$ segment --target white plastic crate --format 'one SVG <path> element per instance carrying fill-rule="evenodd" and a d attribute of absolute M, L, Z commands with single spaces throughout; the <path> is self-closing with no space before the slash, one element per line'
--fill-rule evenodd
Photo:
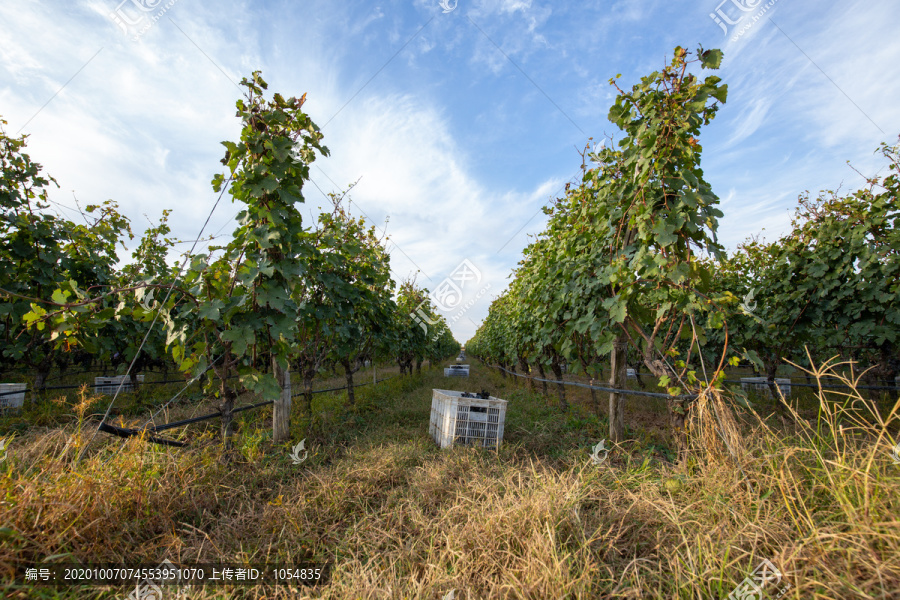
<path fill-rule="evenodd" d="M 454 365 L 444 369 L 444 373 L 445 377 L 469 377 L 469 365 Z"/>
<path fill-rule="evenodd" d="M 99 394 L 114 395 L 119 387 L 119 384 L 124 380 L 120 393 L 132 392 L 133 388 L 130 377 L 123 376 L 105 377 L 95 377 L 94 386 L 94 394 Z M 137 375 L 137 381 L 142 384 L 144 380 L 144 375 Z"/>
<path fill-rule="evenodd" d="M 0 409 L 21 409 L 24 403 L 25 392 L 27 388 L 27 384 L 23 383 L 2 383 L 0 386 L 0 394 Z M 9 395 L 8 392 L 21 392 Z"/>
<path fill-rule="evenodd" d="M 768 397 L 772 398 L 772 392 L 769 388 L 766 377 L 746 377 L 741 379 L 741 384 L 742 390 L 747 391 L 754 389 L 758 391 L 764 391 Z M 791 396 L 791 380 L 788 378 L 776 378 L 774 381 L 779 388 L 781 393 L 786 398 Z"/>
<path fill-rule="evenodd" d="M 441 448 L 448 448 L 457 444 L 493 448 L 498 448 L 502 440 L 505 420 L 507 401 L 490 396 L 488 399 L 462 397 L 463 392 L 433 389 L 433 395 L 429 433 Z"/>

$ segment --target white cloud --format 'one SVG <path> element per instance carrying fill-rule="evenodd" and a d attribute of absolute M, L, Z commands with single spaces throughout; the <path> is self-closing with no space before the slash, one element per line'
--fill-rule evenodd
<path fill-rule="evenodd" d="M 743 108 L 743 115 L 738 117 L 739 123 L 738 127 L 729 140 L 728 146 L 736 145 L 742 142 L 756 132 L 763 124 L 771 106 L 771 98 L 760 97 L 751 102 L 746 103 Z"/>
<path fill-rule="evenodd" d="M 464 259 L 469 259 L 481 270 L 492 293 L 499 293 L 507 284 L 510 256 L 517 256 L 525 235 L 523 231 L 501 256 L 496 251 L 561 184 L 558 180 L 546 181 L 534 191 L 493 191 L 471 178 L 467 154 L 457 144 L 442 113 L 410 95 L 385 97 L 368 96 L 336 121 L 329 134 L 334 153 L 330 158 L 316 163 L 341 187 L 361 177 L 359 184 L 351 193 L 354 214 L 364 214 L 381 229 L 386 215 L 391 219 L 386 229 L 395 247 L 391 252 L 394 277 L 398 281 L 414 275 L 421 269 L 416 281 L 432 290 Z M 470 321 L 464 317 L 452 326 L 461 341 L 475 333 Z M 490 301 L 487 294 L 466 315 L 484 317 Z M 334 186 L 314 169 L 314 180 L 327 191 Z M 318 205 L 325 201 L 316 191 L 313 204 Z M 537 226 L 541 220 L 536 218 L 526 232 Z"/>

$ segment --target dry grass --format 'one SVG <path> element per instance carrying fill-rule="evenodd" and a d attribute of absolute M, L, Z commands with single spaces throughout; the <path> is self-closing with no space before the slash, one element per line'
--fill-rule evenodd
<path fill-rule="evenodd" d="M 332 582 L 319 588 L 208 587 L 191 589 L 187 598 L 441 599 L 455 589 L 455 599 L 646 598 L 724 598 L 766 558 L 784 574 L 785 598 L 900 598 L 900 468 L 889 456 L 896 439 L 898 405 L 887 415 L 855 393 L 823 395 L 820 417 L 811 423 L 801 418 L 781 429 L 747 411 L 737 414 L 726 396 L 710 395 L 695 407 L 689 441 L 693 450 L 689 462 L 673 467 L 660 443 L 666 432 L 636 430 L 597 467 L 590 459 L 590 448 L 606 436 L 605 418 L 593 414 L 586 390 L 572 393 L 570 414 L 561 415 L 554 403 L 474 366 L 470 380 L 444 380 L 439 369 L 360 390 L 357 410 L 341 409 L 342 395 L 321 399 L 306 462 L 293 466 L 286 445 L 271 444 L 266 412 L 243 413 L 235 460 L 221 462 L 213 424 L 189 427 L 190 449 L 169 449 L 131 440 L 122 450 L 120 441 L 99 435 L 83 463 L 73 462 L 85 435 L 76 422 L 60 427 L 28 431 L 14 439 L 2 464 L 0 570 L 6 571 L 56 555 L 85 562 L 278 563 L 333 559 Z M 504 443 L 498 452 L 464 448 L 440 451 L 427 435 L 432 388 L 487 390 L 510 401 Z M 49 588 L 0 583 L 0 589 L 11 598 L 125 598 L 128 590 L 105 588 Z M 301 440 L 306 424 L 297 422 L 294 442 Z M 773 598 L 779 593 L 772 583 L 765 591 Z"/>

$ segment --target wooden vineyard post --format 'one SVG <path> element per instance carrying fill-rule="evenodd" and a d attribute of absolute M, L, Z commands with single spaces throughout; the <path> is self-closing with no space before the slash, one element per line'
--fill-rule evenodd
<path fill-rule="evenodd" d="M 275 443 L 286 441 L 290 439 L 291 388 L 290 377 L 290 370 L 282 369 L 273 359 L 274 372 L 276 379 L 281 387 L 281 392 L 279 397 L 274 400 L 273 421 L 273 439 Z"/>
<path fill-rule="evenodd" d="M 611 372 L 610 387 L 617 389 L 624 389 L 626 381 L 626 357 L 627 341 L 621 333 L 615 340 L 614 349 L 611 355 Z M 610 441 L 617 443 L 624 439 L 624 409 L 625 395 L 610 391 L 609 409 Z"/>

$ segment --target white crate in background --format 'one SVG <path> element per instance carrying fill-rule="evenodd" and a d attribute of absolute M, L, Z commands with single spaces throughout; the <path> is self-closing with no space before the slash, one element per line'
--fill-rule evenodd
<path fill-rule="evenodd" d="M 742 377 L 741 382 L 742 390 L 747 391 L 751 389 L 759 391 L 764 391 L 770 399 L 772 396 L 772 392 L 768 385 L 766 377 Z M 787 378 L 776 378 L 774 381 L 785 398 L 790 397 L 791 393 L 791 379 Z"/>
<path fill-rule="evenodd" d="M 493 448 L 498 448 L 502 440 L 506 413 L 507 401 L 490 396 L 486 399 L 461 397 L 464 392 L 434 389 L 431 410 L 430 435 L 441 448 L 450 448 L 457 444 Z"/>
<path fill-rule="evenodd" d="M 453 365 L 450 367 L 445 367 L 444 372 L 445 377 L 451 377 L 455 376 L 460 377 L 469 377 L 469 365 Z"/>
<path fill-rule="evenodd" d="M 636 369 L 632 368 L 627 368 L 626 371 L 626 378 L 629 379 L 636 379 L 637 377 L 636 373 Z"/>
<path fill-rule="evenodd" d="M 0 409 L 21 409 L 24 403 L 25 392 L 27 388 L 27 384 L 23 383 L 2 383 L 0 386 L 0 394 Z M 20 393 L 9 394 L 9 392 L 18 392 Z"/>
<path fill-rule="evenodd" d="M 134 391 L 131 383 L 130 376 L 121 375 L 112 377 L 95 377 L 94 386 L 94 394 L 99 394 L 114 395 L 119 387 L 119 384 L 124 381 L 121 389 L 121 393 L 130 392 Z M 137 381 L 142 384 L 144 380 L 144 375 L 137 375 Z"/>

